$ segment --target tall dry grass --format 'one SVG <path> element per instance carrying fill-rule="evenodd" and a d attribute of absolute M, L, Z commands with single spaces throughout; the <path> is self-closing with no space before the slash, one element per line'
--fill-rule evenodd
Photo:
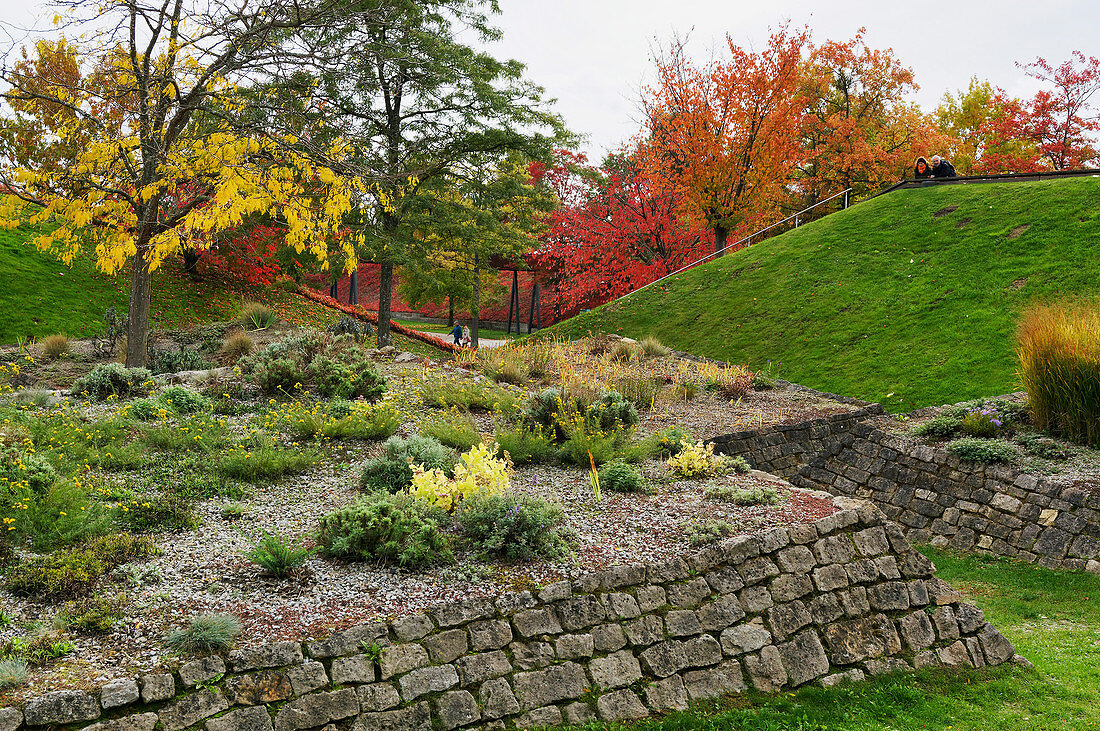
<path fill-rule="evenodd" d="M 1062 435 L 1074 441 L 1093 445 L 1100 444 L 1100 299 L 1034 304 L 1021 314 L 1016 330 L 1016 350 L 1020 363 L 1019 376 L 1027 393 L 1034 423 L 1041 429 Z"/>

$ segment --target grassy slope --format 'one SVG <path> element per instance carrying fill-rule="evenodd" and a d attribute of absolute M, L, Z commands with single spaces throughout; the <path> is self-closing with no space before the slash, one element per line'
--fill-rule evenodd
<path fill-rule="evenodd" d="M 124 315 L 127 307 L 129 282 L 128 274 L 111 277 L 96 271 L 90 257 L 78 257 L 71 268 L 51 257 L 26 246 L 23 242 L 31 236 L 26 230 L 0 231 L 0 344 L 12 344 L 20 337 L 39 338 L 59 332 L 74 337 L 86 337 L 103 333 L 103 310 L 113 305 Z M 186 328 L 213 321 L 227 321 L 235 318 L 246 300 L 264 302 L 276 310 L 281 319 L 301 325 L 324 327 L 339 318 L 340 314 L 278 287 L 256 287 L 216 280 L 194 282 L 180 273 L 177 265 L 170 262 L 154 274 L 154 292 L 152 304 L 153 327 L 159 329 Z M 394 344 L 403 350 L 438 357 L 440 350 L 394 332 Z"/>
<path fill-rule="evenodd" d="M 926 549 L 938 567 L 938 575 L 965 593 L 1035 666 L 1034 671 L 1008 667 L 979 671 L 926 671 L 887 677 L 831 690 L 809 687 L 787 694 L 767 697 L 752 693 L 637 725 L 636 731 L 694 731 L 826 729 L 833 731 L 937 731 L 948 728 L 963 731 L 1080 731 L 1100 729 L 1100 619 L 1100 577 L 1083 573 L 1059 572 L 997 558 L 958 556 Z M 593 723 L 590 731 L 605 731 L 622 727 Z"/>
<path fill-rule="evenodd" d="M 1094 294 L 1100 291 L 1100 180 L 1088 178 L 1024 183 L 946 186 L 899 191 L 861 204 L 686 273 L 650 289 L 560 324 L 554 331 L 572 336 L 592 331 L 617 332 L 634 337 L 654 334 L 667 344 L 702 355 L 741 362 L 760 369 L 773 360 L 777 375 L 819 389 L 883 402 L 894 411 L 1017 390 L 1012 339 L 1015 315 L 1031 299 L 1065 293 Z M 959 209 L 935 219 L 933 213 L 953 204 Z M 1030 224 L 1017 238 L 1008 238 L 1016 226 Z"/>

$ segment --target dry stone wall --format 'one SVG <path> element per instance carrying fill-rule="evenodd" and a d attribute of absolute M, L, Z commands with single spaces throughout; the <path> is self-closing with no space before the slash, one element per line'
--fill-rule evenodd
<path fill-rule="evenodd" d="M 1054 568 L 1083 569 L 1100 574 L 1100 494 L 1088 489 L 1060 484 L 1001 466 L 962 462 L 955 456 L 899 436 L 889 434 L 865 424 L 856 424 L 826 440 L 827 448 L 789 478 L 793 485 L 872 500 L 890 519 L 902 525 L 910 542 L 995 553 Z"/>
<path fill-rule="evenodd" d="M 358 626 L 319 641 L 273 643 L 194 660 L 171 672 L 115 681 L 92 693 L 75 690 L 54 692 L 0 712 L 0 731 L 20 731 L 60 725 L 91 731 L 265 731 L 511 728 L 636 718 L 751 686 L 767 692 L 816 682 L 826 686 L 894 670 L 933 666 L 985 666 L 1014 660 L 1014 648 L 984 617 L 934 574 L 932 563 L 912 548 L 900 528 L 867 502 L 837 498 L 839 511 L 816 522 L 736 537 L 660 564 L 618 566 L 531 591 L 441 605 L 423 614 Z"/>

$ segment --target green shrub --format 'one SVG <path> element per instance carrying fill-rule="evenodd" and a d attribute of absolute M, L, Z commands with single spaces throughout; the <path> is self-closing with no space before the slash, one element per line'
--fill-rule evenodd
<path fill-rule="evenodd" d="M 75 648 L 73 643 L 64 639 L 55 632 L 39 630 L 34 636 L 29 639 L 22 637 L 15 637 L 0 645 L 0 657 L 20 659 L 33 666 L 41 665 L 51 660 L 62 657 L 72 652 Z"/>
<path fill-rule="evenodd" d="M 121 504 L 114 510 L 114 521 L 120 527 L 140 532 L 176 532 L 196 529 L 201 523 L 200 519 L 195 515 L 192 502 L 174 493 L 159 493 L 154 495 L 140 496 L 126 503 Z"/>
<path fill-rule="evenodd" d="M 137 536 L 126 533 L 115 533 L 96 537 L 86 543 L 83 548 L 97 557 L 109 569 L 131 561 L 150 558 L 162 554 L 153 539 L 147 536 Z"/>
<path fill-rule="evenodd" d="M 130 404 L 126 415 L 134 419 L 144 422 L 152 421 L 158 418 L 160 410 L 164 407 L 156 400 L 145 398 L 135 400 Z"/>
<path fill-rule="evenodd" d="M 295 396 L 301 389 L 311 388 L 324 397 L 344 399 L 354 398 L 377 399 L 385 390 L 385 380 L 376 373 L 366 350 L 352 338 L 345 336 L 329 336 L 313 331 L 308 331 L 269 345 L 259 353 L 242 359 L 239 366 L 266 394 Z"/>
<path fill-rule="evenodd" d="M 744 489 L 729 485 L 722 486 L 709 486 L 704 491 L 704 498 L 741 505 L 770 505 L 779 502 L 779 494 L 774 488 L 763 486 L 752 488 Z"/>
<path fill-rule="evenodd" d="M 140 368 L 128 369 L 120 363 L 98 364 L 85 376 L 74 381 L 70 390 L 74 395 L 87 398 L 94 401 L 103 401 L 112 395 L 121 398 L 148 394 L 148 387 L 152 374 L 148 369 Z"/>
<path fill-rule="evenodd" d="M 33 493 L 25 490 L 17 494 L 14 500 L 13 524 L 16 534 L 29 539 L 36 550 L 51 550 L 76 543 L 106 531 L 110 525 L 110 518 L 101 504 L 92 499 L 83 485 L 75 479 L 66 479 L 55 482 L 42 493 Z"/>
<path fill-rule="evenodd" d="M 914 428 L 911 433 L 916 437 L 940 440 L 949 439 L 961 431 L 964 417 L 959 415 L 951 414 L 941 414 Z"/>
<path fill-rule="evenodd" d="M 108 632 L 123 617 L 127 601 L 125 595 L 89 597 L 64 603 L 57 620 L 69 628 L 91 634 L 100 634 Z"/>
<path fill-rule="evenodd" d="M 249 560 L 278 579 L 284 579 L 291 575 L 305 563 L 315 550 L 304 545 L 301 537 L 292 541 L 276 534 L 272 534 L 264 530 L 262 535 L 244 555 Z"/>
<path fill-rule="evenodd" d="M 373 333 L 373 328 L 370 323 L 364 322 L 348 315 L 342 315 L 338 320 L 326 328 L 326 332 L 335 335 L 344 335 L 352 337 L 357 341 L 361 341 Z"/>
<path fill-rule="evenodd" d="M 1069 459 L 1076 454 L 1074 450 L 1052 439 L 1033 432 L 1023 432 L 1016 435 L 1015 441 L 1030 455 L 1044 459 L 1059 461 Z"/>
<path fill-rule="evenodd" d="M 458 460 L 457 453 L 432 437 L 415 435 L 407 439 L 392 437 L 384 443 L 385 452 L 381 457 L 371 460 L 365 465 L 360 484 L 364 490 L 394 493 L 405 490 L 411 485 L 413 473 L 410 465 L 422 465 L 426 470 L 441 469 L 448 475 L 452 475 Z"/>
<path fill-rule="evenodd" d="M 6 658 L 0 660 L 0 691 L 4 691 L 21 685 L 26 681 L 28 670 L 27 661 L 21 658 Z"/>
<path fill-rule="evenodd" d="M 404 494 L 392 495 L 379 492 L 363 496 L 350 505 L 323 517 L 320 522 L 318 541 L 322 551 L 330 556 L 354 560 L 377 560 L 412 568 L 454 561 L 447 537 L 441 531 L 439 521 L 442 517 L 440 511 L 432 509 L 427 503 Z"/>
<path fill-rule="evenodd" d="M 177 654 L 202 654 L 223 652 L 232 648 L 241 629 L 239 620 L 231 614 L 204 614 L 192 618 L 186 627 L 170 631 L 166 637 L 165 642 L 170 651 Z"/>
<path fill-rule="evenodd" d="M 256 302 L 249 302 L 244 305 L 238 318 L 246 327 L 249 327 L 253 330 L 262 330 L 277 322 L 277 318 L 273 310 L 266 305 Z"/>
<path fill-rule="evenodd" d="M 220 514 L 222 519 L 226 521 L 233 522 L 238 521 L 246 517 L 248 510 L 244 504 L 237 502 L 233 502 L 225 505 L 221 508 Z"/>
<path fill-rule="evenodd" d="M 560 454 L 563 461 L 587 468 L 593 461 L 598 466 L 623 456 L 630 445 L 630 433 L 623 431 L 604 432 L 591 427 L 582 420 L 568 431 L 568 436 L 561 445 Z"/>
<path fill-rule="evenodd" d="M 159 395 L 157 400 L 165 405 L 167 409 L 178 414 L 191 414 L 209 408 L 210 404 L 209 399 L 203 395 L 183 386 L 176 385 L 165 388 Z"/>
<path fill-rule="evenodd" d="M 198 350 L 181 345 L 178 351 L 157 348 L 151 342 L 147 347 L 147 366 L 152 374 L 175 373 L 183 371 L 208 370 L 213 365 L 205 360 Z"/>
<path fill-rule="evenodd" d="M 726 458 L 726 467 L 732 472 L 740 474 L 747 474 L 752 469 L 744 457 L 740 456 Z"/>
<path fill-rule="evenodd" d="M 631 493 L 643 493 L 647 491 L 648 487 L 641 473 L 631 465 L 621 460 L 613 460 L 603 465 L 598 471 L 599 481 L 602 488 L 616 492 Z"/>
<path fill-rule="evenodd" d="M 208 454 L 224 447 L 226 443 L 227 427 L 214 418 L 203 415 L 177 424 L 163 423 L 147 429 L 142 440 L 153 449 L 178 452 L 191 452 Z"/>
<path fill-rule="evenodd" d="M 380 397 L 386 389 L 386 382 L 374 369 L 369 360 L 364 357 L 352 362 L 345 362 L 328 355 L 317 355 L 311 363 L 308 372 L 308 377 L 318 393 L 324 397 L 342 399 L 359 398 L 374 400 Z"/>
<path fill-rule="evenodd" d="M 433 437 L 443 444 L 455 448 L 461 452 L 465 452 L 482 443 L 482 439 L 471 416 L 458 411 L 453 411 L 448 414 L 434 418 L 421 426 L 421 430 L 425 435 Z"/>
<path fill-rule="evenodd" d="M 586 413 L 586 420 L 606 432 L 629 428 L 638 424 L 639 420 L 637 408 L 616 391 L 607 391 L 600 400 L 591 406 Z"/>
<path fill-rule="evenodd" d="M 213 498 L 240 500 L 248 496 L 247 486 L 234 480 L 230 480 L 219 474 L 208 472 L 188 472 L 181 477 L 176 487 L 176 493 L 179 497 L 190 500 L 201 500 Z"/>
<path fill-rule="evenodd" d="M 520 362 L 510 360 L 500 363 L 498 366 L 489 376 L 494 382 L 518 385 L 526 383 L 530 375 L 528 368 Z"/>
<path fill-rule="evenodd" d="M 1016 349 L 1020 364 L 1019 376 L 1027 392 L 1033 423 L 1042 431 L 1063 435 L 1076 443 L 1100 445 L 1100 300 L 1093 299 L 1032 305 L 1021 315 L 1016 332 Z"/>
<path fill-rule="evenodd" d="M 494 434 L 494 439 L 497 443 L 499 451 L 507 452 L 513 464 L 545 463 L 554 461 L 558 454 L 558 447 L 542 433 L 541 428 L 521 424 L 512 428 L 502 428 L 498 427 Z"/>
<path fill-rule="evenodd" d="M 393 435 L 403 422 L 403 417 L 392 404 L 382 403 L 368 408 L 355 408 L 347 416 L 332 419 L 321 426 L 321 434 L 329 439 L 342 440 L 352 439 L 368 441 L 376 441 Z M 338 407 L 349 402 L 343 401 L 332 402 Z M 329 416 L 333 416 L 333 409 L 330 405 Z"/>
<path fill-rule="evenodd" d="M 685 531 L 688 542 L 691 546 L 696 547 L 716 542 L 735 533 L 734 527 L 726 521 L 706 519 L 701 521 L 689 523 Z"/>
<path fill-rule="evenodd" d="M 8 568 L 5 574 L 5 586 L 15 594 L 53 599 L 80 596 L 88 593 L 108 568 L 94 552 L 79 548 L 72 548 L 45 555 L 27 558 Z"/>
<path fill-rule="evenodd" d="M 476 548 L 483 552 L 511 560 L 519 560 L 535 557 L 558 559 L 569 554 L 569 545 L 561 526 L 565 515 L 560 505 L 535 497 L 519 498 L 513 495 L 504 494 L 491 496 L 475 495 L 461 503 L 458 521 L 465 535 Z"/>
<path fill-rule="evenodd" d="M 1018 450 L 1012 445 L 1002 440 L 967 437 L 963 437 L 950 442 L 947 446 L 947 451 L 962 460 L 981 463 L 1013 463 L 1020 457 Z"/>
<path fill-rule="evenodd" d="M 54 483 L 57 477 L 54 467 L 43 455 L 32 452 L 24 452 L 15 448 L 0 448 L 0 499 L 5 499 L 24 489 L 40 494 L 48 490 Z"/>
<path fill-rule="evenodd" d="M 277 394 L 294 395 L 297 385 L 309 380 L 304 372 L 295 361 L 289 358 L 274 358 L 257 365 L 253 373 L 253 379 L 265 394 L 273 395 Z"/>

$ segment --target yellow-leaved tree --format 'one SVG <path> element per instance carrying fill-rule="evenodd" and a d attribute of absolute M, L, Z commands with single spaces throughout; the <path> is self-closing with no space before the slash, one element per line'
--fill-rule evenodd
<path fill-rule="evenodd" d="M 309 94 L 260 93 L 288 75 L 299 58 L 324 59 L 324 51 L 307 45 L 313 30 L 367 11 L 342 2 L 287 3 L 275 0 L 239 3 L 222 0 L 110 0 L 95 2 L 65 2 L 71 15 L 54 19 L 59 28 L 53 38 L 38 41 L 2 73 L 6 108 L 0 126 L 0 182 L 5 186 L 0 211 L 0 226 L 37 225 L 43 233 L 33 243 L 69 262 L 81 252 L 90 252 L 101 270 L 114 274 L 129 264 L 132 272 L 125 363 L 131 367 L 145 365 L 154 269 L 184 248 L 205 248 L 216 233 L 239 226 L 247 216 L 265 212 L 284 226 L 286 244 L 327 261 L 331 249 L 342 250 L 346 269 L 356 266 L 354 237 L 340 235 L 343 217 L 358 202 L 379 196 L 361 179 L 336 174 L 332 164 L 346 154 L 340 137 L 320 128 Z M 90 26 L 80 13 L 96 20 Z"/>

